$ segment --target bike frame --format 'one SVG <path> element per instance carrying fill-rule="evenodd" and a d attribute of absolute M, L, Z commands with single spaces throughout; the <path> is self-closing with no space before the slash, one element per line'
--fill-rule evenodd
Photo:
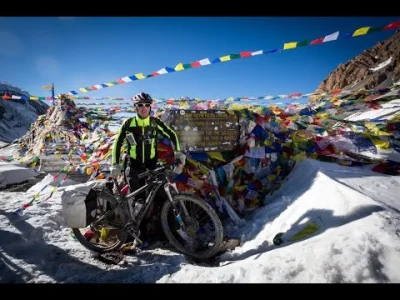
<path fill-rule="evenodd" d="M 146 198 L 142 209 L 136 217 L 134 221 L 131 214 L 129 214 L 129 219 L 136 222 L 138 226 L 140 225 L 144 217 L 148 211 L 158 191 L 163 184 L 164 182 L 160 180 L 161 181 L 155 181 L 154 179 L 154 181 L 146 183 L 145 185 L 138 189 L 132 192 L 125 196 L 121 196 L 120 200 L 124 201 L 128 201 L 133 199 L 138 195 L 147 191 L 148 191 L 147 197 Z M 167 195 L 170 196 L 170 192 L 169 187 L 170 183 L 165 183 L 165 187 L 166 185 L 168 191 Z M 120 193 L 120 191 L 117 187 L 118 193 Z M 114 184 L 116 184 L 116 180 L 115 179 Z"/>
<path fill-rule="evenodd" d="M 136 229 L 138 229 L 144 217 L 148 211 L 160 187 L 163 186 L 169 201 L 171 202 L 173 210 L 175 213 L 175 217 L 180 226 L 184 229 L 184 224 L 182 219 L 173 200 L 170 187 L 172 187 L 176 193 L 179 193 L 176 184 L 170 181 L 169 177 L 162 172 L 166 169 L 166 166 L 162 166 L 154 170 L 149 170 L 138 175 L 139 179 L 146 177 L 149 177 L 145 185 L 127 195 L 122 195 L 117 180 L 113 178 L 114 185 L 116 188 L 116 195 L 112 195 L 105 191 L 100 192 L 111 202 L 112 208 L 103 214 L 99 219 L 92 223 L 93 226 L 105 218 L 125 202 L 135 198 L 135 196 L 149 190 L 143 207 L 137 216 L 133 219 L 131 214 L 124 209 L 121 213 L 125 215 L 129 221 L 125 224 L 124 228 L 119 228 L 124 230 L 126 229 L 131 234 L 141 243 L 141 241 L 135 232 L 129 229 L 130 225 L 135 225 Z M 182 210 L 185 215 L 189 215 L 183 203 L 179 203 Z M 164 178 L 158 178 L 161 174 Z"/>

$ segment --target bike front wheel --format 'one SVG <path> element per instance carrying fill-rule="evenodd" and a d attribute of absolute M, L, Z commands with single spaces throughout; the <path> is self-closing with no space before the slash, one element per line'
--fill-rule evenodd
<path fill-rule="evenodd" d="M 216 255 L 219 251 L 223 242 L 223 226 L 217 214 L 212 207 L 203 200 L 190 195 L 180 194 L 171 196 L 178 211 L 174 212 L 173 206 L 170 201 L 166 201 L 163 206 L 161 212 L 161 223 L 164 233 L 171 244 L 180 252 L 196 259 L 203 260 L 210 258 Z M 185 227 L 180 226 L 177 220 L 177 214 L 181 217 Z"/>

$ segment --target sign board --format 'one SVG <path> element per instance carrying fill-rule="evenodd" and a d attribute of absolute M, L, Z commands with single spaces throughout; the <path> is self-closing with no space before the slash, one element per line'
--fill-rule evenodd
<path fill-rule="evenodd" d="M 178 135 L 182 151 L 227 151 L 234 150 L 239 144 L 240 131 L 239 120 L 239 115 L 236 111 L 216 110 L 172 110 L 170 113 L 170 125 L 174 128 Z"/>

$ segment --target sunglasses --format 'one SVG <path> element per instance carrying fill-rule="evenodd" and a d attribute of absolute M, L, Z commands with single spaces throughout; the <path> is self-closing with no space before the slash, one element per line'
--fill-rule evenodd
<path fill-rule="evenodd" d="M 138 107 L 143 107 L 143 106 L 147 107 L 147 108 L 151 106 L 152 105 L 147 103 L 145 104 L 140 103 L 140 104 L 135 105 Z"/>

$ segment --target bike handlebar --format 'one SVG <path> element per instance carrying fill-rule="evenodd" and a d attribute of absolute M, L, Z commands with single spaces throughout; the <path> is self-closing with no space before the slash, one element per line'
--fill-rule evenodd
<path fill-rule="evenodd" d="M 170 166 L 176 166 L 183 163 L 180 159 L 176 159 L 172 164 L 165 164 L 158 167 L 152 170 L 146 170 L 146 171 L 139 174 L 138 173 L 138 178 L 141 179 L 145 177 L 150 177 L 155 176 L 161 173 Z M 116 187 L 116 189 L 115 193 L 118 195 L 122 194 L 117 180 L 115 177 L 111 177 L 115 187 Z M 166 158 L 167 158 L 173 154 L 173 152 L 166 156 Z"/>
<path fill-rule="evenodd" d="M 153 176 L 157 175 L 165 170 L 169 165 L 167 164 L 159 166 L 155 169 L 151 170 L 146 170 L 145 172 L 138 174 L 138 178 L 141 179 L 145 177 Z M 181 164 L 182 163 L 179 159 L 175 161 L 170 165 L 174 166 Z"/>
<path fill-rule="evenodd" d="M 145 172 L 138 174 L 138 178 L 141 179 L 145 177 L 154 176 L 164 171 L 169 165 L 167 164 L 159 166 L 155 169 L 151 170 L 146 170 Z M 175 166 L 176 166 L 183 163 L 180 159 L 177 159 L 170 165 Z M 173 155 L 175 153 L 173 152 L 172 152 L 166 156 L 165 159 L 166 159 Z"/>
<path fill-rule="evenodd" d="M 166 166 L 167 165 L 163 165 L 163 166 L 157 168 L 153 170 L 147 170 L 144 172 L 139 174 L 138 177 L 140 179 L 153 175 L 155 175 L 165 170 Z"/>

